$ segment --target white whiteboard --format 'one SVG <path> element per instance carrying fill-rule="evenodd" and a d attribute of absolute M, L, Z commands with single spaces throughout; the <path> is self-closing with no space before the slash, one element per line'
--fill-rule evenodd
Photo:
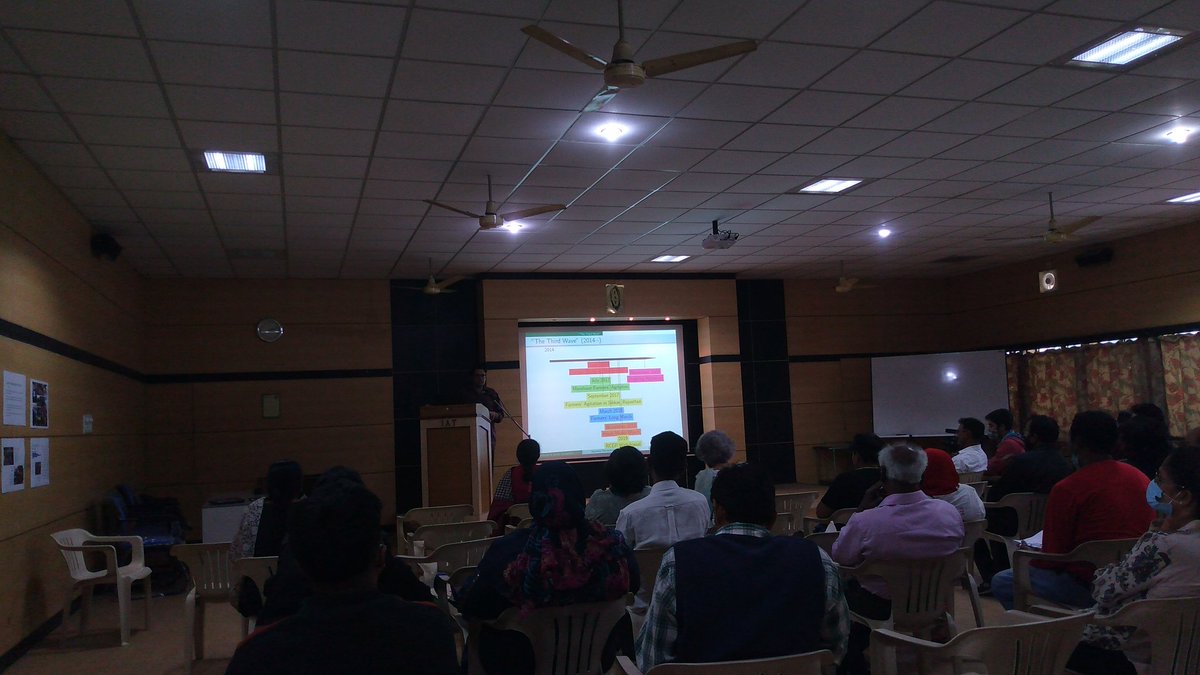
<path fill-rule="evenodd" d="M 978 351 L 892 357 L 872 358 L 872 396 L 875 433 L 880 436 L 929 436 L 944 435 L 947 428 L 956 428 L 958 418 L 973 417 L 980 419 L 993 410 L 1008 407 L 1007 372 L 1004 351 Z"/>

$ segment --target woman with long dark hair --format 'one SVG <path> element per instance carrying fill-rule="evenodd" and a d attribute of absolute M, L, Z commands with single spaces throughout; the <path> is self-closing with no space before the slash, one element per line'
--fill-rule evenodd
<path fill-rule="evenodd" d="M 286 530 L 287 516 L 292 502 L 301 497 L 303 486 L 303 472 L 299 463 L 293 460 L 279 460 L 272 463 L 267 471 L 266 484 L 267 496 L 249 503 L 230 546 L 230 554 L 234 558 L 278 555 Z"/>
<path fill-rule="evenodd" d="M 487 518 L 502 527 L 507 523 L 500 522 L 506 512 L 512 505 L 528 503 L 532 489 L 532 480 L 540 454 L 540 446 L 536 440 L 528 438 L 519 442 L 516 451 L 518 465 L 505 471 L 497 485 Z"/>

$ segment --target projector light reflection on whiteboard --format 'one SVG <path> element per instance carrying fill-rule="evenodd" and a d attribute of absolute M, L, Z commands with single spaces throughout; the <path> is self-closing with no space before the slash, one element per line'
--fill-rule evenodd
<path fill-rule="evenodd" d="M 522 401 L 530 435 L 540 443 L 543 456 L 571 454 L 587 456 L 606 456 L 618 447 L 630 445 L 646 453 L 652 435 L 668 430 L 685 435 L 682 335 L 680 326 L 636 326 L 604 327 L 588 325 L 576 327 L 526 328 L 521 330 Z"/>

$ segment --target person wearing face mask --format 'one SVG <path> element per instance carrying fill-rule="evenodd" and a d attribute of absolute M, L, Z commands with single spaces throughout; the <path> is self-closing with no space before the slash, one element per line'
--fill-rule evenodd
<path fill-rule="evenodd" d="M 1187 448 L 1172 452 L 1161 465 L 1154 480 L 1147 487 L 1146 500 L 1158 517 L 1123 560 L 1096 570 L 1092 594 L 1098 614 L 1112 614 L 1135 600 L 1196 596 L 1200 595 L 1200 475 L 1200 448 Z M 1131 628 L 1088 625 L 1084 631 L 1083 640 L 1073 653 L 1066 667 L 1084 675 L 1121 675 L 1125 673 L 1151 672 L 1149 641 L 1146 635 Z"/>
<path fill-rule="evenodd" d="M 1045 511 L 1042 552 L 1058 554 L 1068 553 L 1081 544 L 1091 541 L 1138 538 L 1146 529 L 1156 515 L 1144 498 L 1150 480 L 1133 466 L 1115 461 L 1113 454 L 1117 441 L 1117 423 L 1109 413 L 1102 411 L 1087 411 L 1076 414 L 1072 422 L 1069 435 L 1072 454 L 1078 470 L 1055 485 L 1050 491 Z M 1091 582 L 1094 568 L 1086 563 L 1056 563 L 1033 561 L 1030 571 L 1030 582 L 1036 596 L 1073 607 L 1087 607 L 1093 604 Z M 996 573 L 991 580 L 992 593 L 1005 609 L 1013 609 L 1013 573 L 1011 569 Z"/>

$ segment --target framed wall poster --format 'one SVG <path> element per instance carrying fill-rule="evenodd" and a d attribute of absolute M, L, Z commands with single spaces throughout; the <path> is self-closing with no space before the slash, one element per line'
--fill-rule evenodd
<path fill-rule="evenodd" d="M 25 483 L 25 438 L 20 438 L 0 439 L 0 492 L 6 493 L 23 490 Z"/>
<path fill-rule="evenodd" d="M 26 380 L 24 374 L 3 371 L 3 424 L 11 426 L 24 426 L 26 422 L 25 414 Z"/>
<path fill-rule="evenodd" d="M 48 383 L 30 379 L 30 427 L 45 429 L 49 427 L 49 388 Z"/>

